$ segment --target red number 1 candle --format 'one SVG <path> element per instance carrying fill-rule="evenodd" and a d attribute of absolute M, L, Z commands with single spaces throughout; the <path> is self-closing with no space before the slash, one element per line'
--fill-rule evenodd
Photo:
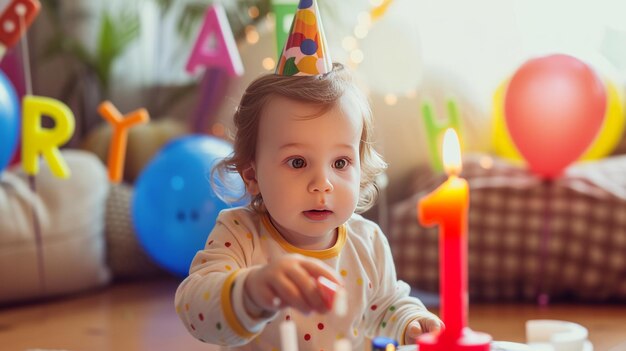
<path fill-rule="evenodd" d="M 445 132 L 443 144 L 443 161 L 445 170 L 449 177 L 442 185 L 422 199 L 418 205 L 418 218 L 420 223 L 425 226 L 439 225 L 440 300 L 441 314 L 445 327 L 442 331 L 423 335 L 418 339 L 419 351 L 429 350 L 452 351 L 461 350 L 486 351 L 490 349 L 491 336 L 487 334 L 474 332 L 467 327 L 468 294 L 467 287 L 467 235 L 469 200 L 469 187 L 467 181 L 459 177 L 461 170 L 461 156 L 458 138 L 453 129 L 449 129 Z"/>

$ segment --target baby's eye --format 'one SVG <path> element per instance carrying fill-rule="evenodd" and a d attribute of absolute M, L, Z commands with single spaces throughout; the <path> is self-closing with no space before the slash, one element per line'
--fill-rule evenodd
<path fill-rule="evenodd" d="M 302 158 L 291 158 L 293 159 L 288 160 L 288 164 L 293 168 L 297 169 L 302 168 L 306 166 L 306 161 Z"/>
<path fill-rule="evenodd" d="M 335 160 L 334 163 L 334 168 L 341 169 L 342 169 L 348 166 L 350 162 L 349 161 L 349 160 L 345 158 L 340 158 L 342 159 Z"/>

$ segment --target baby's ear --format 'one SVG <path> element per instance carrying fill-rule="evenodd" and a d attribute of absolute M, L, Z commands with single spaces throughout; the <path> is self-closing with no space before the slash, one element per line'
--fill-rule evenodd
<path fill-rule="evenodd" d="M 246 186 L 246 189 L 250 195 L 255 196 L 260 193 L 256 176 L 256 172 L 255 168 L 253 164 L 252 164 L 242 172 L 241 175 Z"/>

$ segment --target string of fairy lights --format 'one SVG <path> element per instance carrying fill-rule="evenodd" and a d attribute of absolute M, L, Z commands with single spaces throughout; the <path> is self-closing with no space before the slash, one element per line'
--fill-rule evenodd
<path fill-rule="evenodd" d="M 368 0 L 372 8 L 368 11 L 363 11 L 357 15 L 357 22 L 354 26 L 350 34 L 346 35 L 342 40 L 341 46 L 348 53 L 348 64 L 351 68 L 356 70 L 365 59 L 365 54 L 360 47 L 360 41 L 364 40 L 372 27 L 387 11 L 388 7 L 392 4 L 393 0 Z M 258 43 L 260 39 L 260 35 L 256 25 L 252 24 L 245 27 L 245 40 L 250 45 L 254 45 Z M 267 71 L 271 71 L 275 69 L 276 65 L 276 60 L 272 57 L 266 57 L 261 60 L 262 68 Z M 394 106 L 398 101 L 398 95 L 391 93 L 384 94 L 384 100 L 387 105 Z M 248 9 L 248 15 L 252 20 L 257 19 L 260 14 L 259 8 L 251 5 Z M 275 30 L 275 20 L 271 13 L 267 15 L 265 25 L 272 30 Z M 413 99 L 416 95 L 415 89 L 406 93 L 406 97 Z"/>
<path fill-rule="evenodd" d="M 342 39 L 341 46 L 348 54 L 348 66 L 352 69 L 356 70 L 365 59 L 365 53 L 360 47 L 360 42 L 365 39 L 375 23 L 384 16 L 393 0 L 368 0 L 371 7 L 370 11 L 363 11 L 357 15 L 357 21 L 351 32 Z M 258 44 L 261 38 L 260 32 L 256 24 L 250 24 L 244 28 L 245 38 L 245 42 L 249 45 L 254 45 Z M 272 57 L 266 57 L 261 60 L 261 65 L 263 69 L 269 72 L 273 71 L 276 66 L 276 60 Z M 213 125 L 211 129 L 211 134 L 224 137 L 226 133 L 226 129 L 223 124 L 218 122 Z M 271 31 L 276 30 L 275 25 L 275 18 L 271 12 L 266 17 L 261 25 L 266 27 Z M 392 106 L 396 105 L 398 101 L 398 96 L 393 93 L 385 93 L 384 100 L 387 105 Z M 252 20 L 256 20 L 260 15 L 260 9 L 253 5 L 248 8 L 247 13 Z M 404 95 L 409 99 L 416 98 L 416 90 L 411 90 Z"/>

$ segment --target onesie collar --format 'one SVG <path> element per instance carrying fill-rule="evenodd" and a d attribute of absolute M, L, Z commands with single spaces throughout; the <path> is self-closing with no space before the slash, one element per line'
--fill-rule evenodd
<path fill-rule="evenodd" d="M 261 217 L 262 222 L 265 228 L 276 242 L 278 242 L 286 251 L 320 259 L 329 259 L 338 256 L 346 242 L 347 232 L 345 223 L 341 225 L 337 228 L 337 239 L 335 244 L 330 248 L 322 250 L 307 250 L 299 248 L 287 242 L 281 234 L 280 234 L 271 221 L 266 211 Z"/>

